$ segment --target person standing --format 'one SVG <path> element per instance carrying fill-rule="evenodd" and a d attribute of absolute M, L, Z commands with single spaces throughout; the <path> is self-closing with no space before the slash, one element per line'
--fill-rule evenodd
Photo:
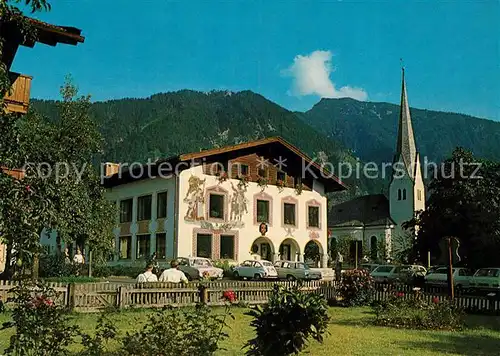
<path fill-rule="evenodd" d="M 77 248 L 77 251 L 75 255 L 74 254 L 73 262 L 78 265 L 83 265 L 85 262 L 84 256 L 83 255 L 80 249 L 81 248 Z"/>
<path fill-rule="evenodd" d="M 159 279 L 160 282 L 183 283 L 188 283 L 188 280 L 184 273 L 178 269 L 178 263 L 176 260 L 172 260 L 171 263 L 171 268 L 164 271 L 161 275 Z"/>
<path fill-rule="evenodd" d="M 137 284 L 138 283 L 157 282 L 158 280 L 157 276 L 153 273 L 153 264 L 149 263 L 148 264 L 144 273 L 139 274 L 136 280 Z"/>

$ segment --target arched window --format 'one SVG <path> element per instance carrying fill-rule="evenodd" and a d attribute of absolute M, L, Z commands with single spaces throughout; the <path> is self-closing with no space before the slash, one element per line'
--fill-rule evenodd
<path fill-rule="evenodd" d="M 406 189 L 403 189 L 403 200 L 406 200 Z"/>
<path fill-rule="evenodd" d="M 376 260 L 378 256 L 377 236 L 371 236 L 370 243 L 371 254 L 371 258 L 372 260 Z"/>
<path fill-rule="evenodd" d="M 401 193 L 401 189 L 398 189 L 398 200 L 401 200 L 401 195 L 402 197 Z"/>

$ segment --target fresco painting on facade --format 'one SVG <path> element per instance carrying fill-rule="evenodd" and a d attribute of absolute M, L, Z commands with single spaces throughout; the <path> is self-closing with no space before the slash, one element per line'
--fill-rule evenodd
<path fill-rule="evenodd" d="M 240 183 L 235 187 L 231 181 L 231 186 L 233 193 L 231 200 L 231 211 L 230 220 L 236 220 L 241 222 L 243 214 L 247 214 L 248 212 L 247 203 L 248 205 L 248 200 L 245 195 L 247 192 L 247 185 Z"/>
<path fill-rule="evenodd" d="M 188 204 L 188 208 L 185 215 L 184 220 L 201 220 L 204 216 L 203 211 L 204 195 L 204 188 L 206 179 L 202 180 L 194 175 L 189 178 L 189 188 L 183 201 Z"/>

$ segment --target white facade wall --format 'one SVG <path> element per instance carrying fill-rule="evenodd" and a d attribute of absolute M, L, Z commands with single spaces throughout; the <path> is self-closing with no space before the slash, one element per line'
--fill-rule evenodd
<path fill-rule="evenodd" d="M 179 180 L 178 250 L 178 256 L 196 256 L 196 244 L 197 234 L 212 234 L 212 254 L 214 259 L 219 258 L 219 241 L 220 235 L 233 235 L 236 240 L 235 244 L 236 260 L 240 261 L 265 257 L 260 250 L 260 243 L 268 243 L 271 250 L 271 260 L 287 257 L 279 254 L 281 243 L 290 244 L 291 258 L 295 260 L 303 260 L 305 247 L 311 240 L 319 246 L 321 257 L 321 265 L 326 267 L 327 259 L 327 201 L 323 194 L 323 185 L 319 182 L 313 183 L 313 191 L 303 190 L 299 196 L 293 188 L 285 188 L 280 192 L 277 186 L 269 185 L 263 190 L 254 182 L 249 182 L 245 192 L 238 193 L 238 179 L 230 179 L 224 182 L 219 182 L 218 176 L 204 175 L 202 166 L 197 166 L 181 172 Z M 204 220 L 187 220 L 185 216 L 189 208 L 189 180 L 192 176 L 204 181 L 202 188 L 205 202 L 196 208 L 197 215 Z M 256 203 L 257 197 L 270 200 L 271 220 L 267 232 L 263 238 L 259 230 L 259 223 L 256 219 Z M 210 219 L 208 215 L 209 196 L 210 192 L 224 195 L 226 220 Z M 296 227 L 285 226 L 283 222 L 283 205 L 285 201 L 296 204 Z M 307 227 L 308 204 L 318 205 L 320 213 L 320 228 L 314 228 Z M 239 194 L 243 194 L 245 198 L 246 210 L 241 214 L 241 218 L 232 212 L 236 207 L 233 199 Z M 255 243 L 259 249 L 253 254 L 251 249 Z"/>

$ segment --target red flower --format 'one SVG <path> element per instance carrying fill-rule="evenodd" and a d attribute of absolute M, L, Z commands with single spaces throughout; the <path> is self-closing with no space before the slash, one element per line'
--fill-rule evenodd
<path fill-rule="evenodd" d="M 234 292 L 235 291 L 229 290 L 223 292 L 223 297 L 221 298 L 227 301 L 232 303 L 233 302 L 236 300 L 236 296 Z"/>
<path fill-rule="evenodd" d="M 403 292 L 399 292 L 395 295 L 400 298 L 403 297 L 404 297 L 404 293 Z"/>
<path fill-rule="evenodd" d="M 439 303 L 439 298 L 437 297 L 433 297 L 432 299 L 432 303 L 437 304 Z"/>
<path fill-rule="evenodd" d="M 27 192 L 31 193 L 32 191 L 30 185 L 27 185 L 25 188 Z"/>

